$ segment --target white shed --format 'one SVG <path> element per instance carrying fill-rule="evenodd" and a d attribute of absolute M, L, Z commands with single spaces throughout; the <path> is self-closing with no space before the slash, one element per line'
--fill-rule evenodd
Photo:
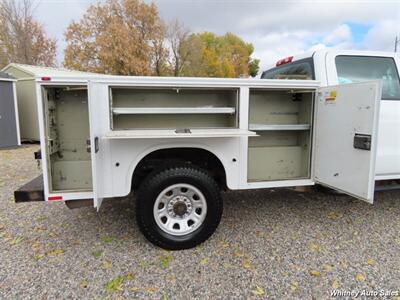
<path fill-rule="evenodd" d="M 89 73 L 59 68 L 43 67 L 28 65 L 11 63 L 1 70 L 17 79 L 16 86 L 17 97 L 20 128 L 21 141 L 39 141 L 39 131 L 37 111 L 36 88 L 35 81 L 37 78 L 58 76 L 56 77 L 73 77 L 85 75 L 94 75 L 99 76 L 99 74 Z"/>

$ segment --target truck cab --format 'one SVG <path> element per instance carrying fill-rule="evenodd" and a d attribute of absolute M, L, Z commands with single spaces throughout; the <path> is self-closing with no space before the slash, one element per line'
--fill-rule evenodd
<path fill-rule="evenodd" d="M 300 55 L 292 56 L 280 60 L 273 66 L 262 73 L 261 79 L 283 79 L 316 80 L 320 82 L 322 86 L 328 86 L 340 84 L 346 84 L 365 81 L 378 80 L 382 80 L 382 94 L 380 104 L 378 140 L 375 180 L 395 180 L 400 179 L 400 83 L 399 75 L 400 56 L 392 52 L 360 51 L 338 50 L 324 49 Z"/>

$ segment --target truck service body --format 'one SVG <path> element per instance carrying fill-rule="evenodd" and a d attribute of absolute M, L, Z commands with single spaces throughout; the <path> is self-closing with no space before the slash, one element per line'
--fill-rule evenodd
<path fill-rule="evenodd" d="M 322 86 L 326 86 L 373 80 L 382 80 L 383 86 L 383 91 L 381 100 L 379 122 L 378 144 L 376 168 L 376 180 L 387 180 L 400 179 L 400 81 L 399 77 L 400 61 L 400 57 L 397 53 L 391 52 L 323 49 L 290 57 L 280 60 L 264 72 L 261 77 L 267 79 L 314 79 L 320 82 Z"/>
<path fill-rule="evenodd" d="M 222 214 L 222 202 L 220 191 L 224 189 L 237 190 L 284 187 L 307 186 L 318 183 L 372 203 L 374 195 L 375 165 L 381 86 L 380 81 L 322 87 L 320 82 L 313 80 L 285 80 L 135 77 L 87 75 L 88 76 L 37 76 L 36 85 L 43 177 L 43 200 L 71 203 L 89 203 L 99 210 L 104 199 L 126 196 L 133 190 L 136 195 L 137 222 L 145 237 L 160 247 L 171 249 L 190 248 L 206 240 L 216 229 Z M 24 198 L 28 200 L 40 200 L 35 189 L 34 196 Z M 17 199 L 25 192 L 21 189 L 15 193 Z"/>

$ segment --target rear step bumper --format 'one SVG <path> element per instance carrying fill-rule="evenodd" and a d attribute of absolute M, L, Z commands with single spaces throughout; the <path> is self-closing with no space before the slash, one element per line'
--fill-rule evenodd
<path fill-rule="evenodd" d="M 24 202 L 28 202 L 45 201 L 43 183 L 43 176 L 41 175 L 34 179 L 24 185 L 14 192 L 14 196 L 16 204 L 17 203 Z"/>

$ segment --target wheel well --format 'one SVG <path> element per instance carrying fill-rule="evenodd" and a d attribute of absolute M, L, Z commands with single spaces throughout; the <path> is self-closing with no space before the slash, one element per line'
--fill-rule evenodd
<path fill-rule="evenodd" d="M 132 188 L 136 189 L 147 175 L 154 170 L 164 168 L 169 166 L 187 164 L 199 167 L 207 171 L 217 182 L 221 189 L 226 189 L 226 175 L 224 167 L 219 159 L 212 152 L 199 148 L 171 148 L 167 149 L 162 149 L 154 151 L 143 158 L 136 167 L 133 173 L 132 180 Z"/>

